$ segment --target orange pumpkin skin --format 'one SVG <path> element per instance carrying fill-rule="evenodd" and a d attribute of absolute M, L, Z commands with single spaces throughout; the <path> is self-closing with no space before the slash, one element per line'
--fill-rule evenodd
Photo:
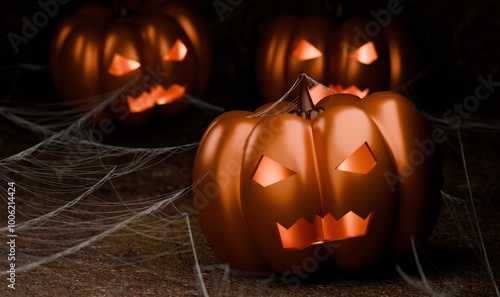
<path fill-rule="evenodd" d="M 145 122 L 151 115 L 153 110 L 167 116 L 177 114 L 182 108 L 175 104 L 168 104 L 182 97 L 184 92 L 197 96 L 201 94 L 207 85 L 211 68 L 212 53 L 210 40 L 200 17 L 186 5 L 178 1 L 153 0 L 142 4 L 138 1 L 121 1 L 114 9 L 95 3 L 86 4 L 73 15 L 63 20 L 54 33 L 51 49 L 50 66 L 55 87 L 63 99 L 70 101 L 86 98 L 91 99 L 98 95 L 119 89 L 134 79 L 137 80 L 120 95 L 101 116 L 108 116 L 125 124 L 136 125 Z M 154 90 L 156 85 L 156 97 L 163 97 L 163 102 L 155 99 L 147 92 Z M 117 56 L 134 66 L 117 65 Z M 97 98 L 90 105 L 94 106 L 100 102 Z M 110 70 L 117 66 L 115 72 Z"/>
<path fill-rule="evenodd" d="M 216 118 L 207 129 L 198 148 L 193 170 L 194 202 L 203 231 L 215 253 L 236 272 L 249 276 L 264 276 L 276 271 L 287 276 L 295 273 L 292 267 L 302 267 L 307 259 L 316 259 L 326 252 L 314 250 L 322 244 L 330 246 L 333 252 L 327 257 L 341 268 L 347 270 L 358 270 L 368 267 L 386 255 L 399 260 L 412 252 L 411 235 L 417 244 L 425 243 L 434 226 L 440 208 L 440 165 L 434 151 L 410 169 L 415 152 L 420 150 L 415 141 L 431 138 L 425 121 L 419 111 L 404 97 L 392 92 L 380 92 L 368 96 L 362 100 L 351 94 L 337 94 L 325 98 L 316 105 L 326 110 L 311 121 L 286 112 L 296 107 L 291 103 L 281 102 L 265 115 L 260 114 L 269 104 L 263 106 L 254 113 L 241 111 L 230 111 Z M 344 226 L 323 227 L 324 234 L 314 233 L 320 223 L 313 226 L 313 222 L 332 222 L 332 217 L 339 222 L 345 217 Z M 285 243 L 281 231 L 296 229 L 290 236 L 293 244 Z M 364 234 L 348 234 L 350 229 L 361 227 Z M 386 176 L 401 177 L 390 180 Z M 371 154 L 361 157 L 360 152 Z"/>
<path fill-rule="evenodd" d="M 392 20 L 376 34 L 365 32 L 365 25 L 371 20 L 362 18 L 352 18 L 339 25 L 324 17 L 314 16 L 303 19 L 292 15 L 285 15 L 279 17 L 272 22 L 264 34 L 260 43 L 257 58 L 257 78 L 262 97 L 267 102 L 272 102 L 280 98 L 294 82 L 296 78 L 295 73 L 305 72 L 314 79 L 340 93 L 348 93 L 363 97 L 367 94 L 379 91 L 392 90 L 409 81 L 416 72 L 418 62 L 415 47 L 409 34 L 399 22 Z M 349 56 L 354 52 L 371 41 L 378 55 L 377 59 L 367 65 Z M 293 54 L 301 40 L 306 40 L 320 52 L 321 56 L 304 60 L 298 60 Z"/>

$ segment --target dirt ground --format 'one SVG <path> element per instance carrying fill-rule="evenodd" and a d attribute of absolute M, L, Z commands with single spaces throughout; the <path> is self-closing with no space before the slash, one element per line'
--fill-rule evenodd
<path fill-rule="evenodd" d="M 165 224 L 165 215 L 178 213 L 171 204 L 161 210 L 161 215 L 137 220 L 85 248 L 17 275 L 15 296 L 137 296 L 160 295 L 164 296 L 201 295 L 202 290 L 196 270 L 193 250 L 185 229 L 185 216 Z M 369 270 L 355 273 L 344 273 L 325 263 L 318 272 L 299 285 L 284 282 L 279 276 L 266 279 L 247 279 L 228 273 L 205 239 L 192 208 L 192 195 L 189 193 L 175 203 L 178 209 L 188 212 L 193 240 L 207 292 L 212 296 L 348 296 L 355 295 L 378 296 L 393 296 L 398 295 L 419 296 L 430 292 L 464 296 L 490 296 L 496 294 L 485 266 L 469 244 L 476 248 L 480 245 L 477 240 L 467 241 L 457 226 L 448 208 L 443 205 L 436 228 L 425 249 L 418 254 L 428 283 L 424 285 L 414 261 L 410 260 L 401 264 L 402 269 L 416 282 L 410 285 L 399 275 L 392 263 L 380 263 Z M 493 275 L 499 277 L 500 224 L 499 185 L 498 181 L 500 176 L 498 146 L 493 140 L 478 142 L 477 133 L 466 133 L 464 135 L 464 147 L 478 219 Z M 124 204 L 162 192 L 172 192 L 189 186 L 195 150 L 175 154 L 150 168 L 131 173 L 113 184 Z M 192 115 L 176 120 L 155 119 L 145 127 L 137 128 L 120 127 L 104 141 L 125 146 L 156 147 L 177 145 L 196 141 L 213 115 L 193 110 Z M 100 232 L 81 228 L 79 233 L 64 234 L 30 233 L 24 238 L 20 230 L 19 257 L 31 260 L 52 255 L 72 246 L 71 239 L 88 238 Z M 469 196 L 457 139 L 450 136 L 449 141 L 440 147 L 444 172 L 444 191 L 452 195 L 467 200 Z M 2 156 L 7 157 L 38 142 L 40 138 L 2 119 Z M 468 222 L 467 215 L 474 214 L 462 206 L 451 211 L 464 224 L 465 232 L 470 235 L 473 221 Z M 158 230 L 148 234 L 153 236 L 140 236 L 141 229 L 157 226 Z M 46 226 L 59 226 L 63 223 L 55 219 L 45 222 Z M 112 210 L 105 206 L 92 208 L 92 213 Z M 105 184 L 96 195 L 105 195 L 110 189 Z M 2 277 L 0 283 L 2 295 L 7 285 L 6 278 Z M 180 236 L 179 241 L 165 242 L 159 239 Z M 6 248 L 1 248 L 2 263 L 5 264 Z M 5 213 L 7 207 L 4 202 L 0 207 L 0 212 Z M 19 193 L 19 199 L 35 199 Z M 79 221 L 86 221 L 83 213 Z M 13 172 L 2 172 L 8 177 Z M 7 223 L 2 219 L 2 227 Z M 176 251 L 171 254 L 164 251 Z"/>

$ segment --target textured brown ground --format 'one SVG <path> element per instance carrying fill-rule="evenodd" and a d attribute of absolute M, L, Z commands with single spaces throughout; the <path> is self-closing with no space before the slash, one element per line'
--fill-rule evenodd
<path fill-rule="evenodd" d="M 185 248 L 183 253 L 163 256 L 157 255 L 174 246 L 166 246 L 157 240 L 135 235 L 126 230 L 119 230 L 114 234 L 74 254 L 18 275 L 16 296 L 89 296 L 196 295 L 201 293 L 194 270 L 194 258 L 189 248 Z M 406 283 L 397 273 L 391 263 L 385 263 L 360 273 L 343 273 L 328 265 L 301 285 L 288 284 L 279 279 L 247 279 L 232 275 L 225 275 L 221 264 L 210 248 L 200 229 L 196 216 L 191 215 L 190 219 L 196 248 L 207 290 L 212 296 L 227 295 L 323 296 L 327 295 L 340 296 L 357 295 L 380 296 L 407 295 L 414 296 L 423 295 L 422 291 Z M 459 232 L 447 208 L 443 207 L 436 229 L 420 258 L 429 283 L 435 291 L 466 296 L 494 295 L 493 287 L 485 268 Z M 466 135 L 465 149 L 478 216 L 487 252 L 495 277 L 499 276 L 500 229 L 498 196 L 499 192 L 499 147 L 493 142 L 486 142 L 477 147 L 477 143 L 466 143 L 470 135 Z M 114 186 L 126 202 L 142 196 L 149 197 L 158 192 L 171 192 L 189 185 L 194 151 L 174 155 L 165 161 L 149 169 L 125 176 Z M 156 119 L 146 127 L 134 129 L 121 127 L 105 141 L 110 143 L 151 147 L 187 143 L 198 139 L 207 122 L 214 116 L 192 111 L 193 118 L 186 117 L 175 121 Z M 457 143 L 451 136 L 450 141 L 441 147 L 445 180 L 445 191 L 464 199 L 468 197 L 460 155 L 455 151 Z M 1 127 L 3 156 L 9 155 L 38 140 L 31 134 L 3 120 Z M 29 241 L 21 244 L 23 250 L 33 255 L 50 255 L 50 248 L 61 249 L 65 241 L 44 246 L 48 250 L 33 250 Z M 420 281 L 417 269 L 412 261 L 403 264 L 403 269 L 415 279 Z M 143 223 L 156 223 L 154 217 L 132 222 L 130 227 L 140 230 Z M 191 194 L 180 201 L 177 205 L 185 205 L 184 210 L 191 210 Z M 163 230 L 155 236 L 172 236 L 177 235 L 169 231 L 173 226 L 164 226 Z M 75 238 L 92 235 L 91 233 L 74 234 Z M 162 213 L 174 213 L 171 207 L 166 207 Z M 462 217 L 467 214 L 463 209 L 458 209 L 458 214 Z M 72 235 L 65 235 L 61 240 L 70 240 Z M 5 289 L 5 279 L 1 279 L 0 286 Z M 5 205 L 1 205 L 0 212 L 5 212 Z M 151 174 L 155 172 L 164 172 L 159 176 Z M 99 193 L 107 193 L 105 186 Z M 17 139 L 8 143 L 5 139 Z M 172 139 L 174 133 L 179 136 Z"/>

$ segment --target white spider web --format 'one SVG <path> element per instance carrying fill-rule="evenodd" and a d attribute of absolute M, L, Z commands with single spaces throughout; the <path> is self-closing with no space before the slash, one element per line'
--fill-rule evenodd
<path fill-rule="evenodd" d="M 132 266 L 138 273 L 157 277 L 178 284 L 185 294 L 199 294 L 207 296 L 256 294 L 261 289 L 273 292 L 273 285 L 279 277 L 275 276 L 262 280 L 247 280 L 235 290 L 230 287 L 231 277 L 227 265 L 204 265 L 199 263 L 197 252 L 202 234 L 193 234 L 190 221 L 194 218 L 191 208 L 179 203 L 191 191 L 190 179 L 183 181 L 185 186 L 174 190 L 167 185 L 178 177 L 189 177 L 188 170 L 171 161 L 172 157 L 195 151 L 198 141 L 162 148 L 134 148 L 101 143 L 98 131 L 88 121 L 122 92 L 120 88 L 114 92 L 75 103 L 69 109 L 66 103 L 40 103 L 20 102 L 13 90 L 4 96 L 0 114 L 15 125 L 33 133 L 41 140 L 21 151 L 4 157 L 0 161 L 2 203 L 7 204 L 6 195 L 9 181 L 16 182 L 16 222 L 15 231 L 19 239 L 16 249 L 16 273 L 39 272 L 52 263 L 62 259 L 85 270 L 104 269 L 125 278 L 126 274 L 120 270 Z M 469 199 L 456 198 L 443 192 L 444 203 L 467 245 L 474 251 L 489 277 L 497 295 L 498 291 L 480 230 L 472 192 Z M 500 130 L 500 124 L 494 122 L 464 123 L 459 127 L 454 127 L 440 117 L 423 112 L 427 119 L 433 126 L 445 129 L 448 134 L 457 133 L 468 186 L 470 188 L 460 131 L 469 130 L 496 133 Z M 405 281 L 423 291 L 436 296 L 454 292 L 453 288 L 435 289 L 424 273 L 418 252 L 414 250 L 420 279 L 411 278 L 399 265 L 395 268 Z M 1 71 L 11 73 L 14 68 L 13 89 L 22 78 L 21 72 L 46 72 L 45 67 L 34 65 L 16 65 Z M 187 95 L 180 103 L 214 113 L 220 113 L 222 109 Z M 424 77 L 430 66 L 399 90 L 414 102 L 418 102 L 412 85 Z M 101 290 L 117 293 L 145 294 L 143 289 L 126 291 L 117 284 L 111 284 Z M 0 275 L 6 278 L 7 249 L 0 248 Z M 52 267 L 47 272 L 61 279 L 77 281 L 72 275 L 63 275 Z M 138 172 L 151 172 L 151 180 L 145 181 L 133 177 Z M 103 261 L 100 267 L 84 260 L 97 257 Z M 8 234 L 9 229 L 5 219 L 0 229 L 0 234 Z M 173 264 L 181 266 L 180 273 L 168 273 Z M 289 92 L 277 101 L 284 101 L 298 84 L 298 79 Z M 310 88 L 318 83 L 306 76 Z M 133 180 L 133 184 L 122 186 L 118 191 L 116 186 Z M 96 100 L 102 102 L 95 107 L 87 103 Z M 92 281 L 82 281 L 92 289 Z M 18 286 L 22 286 L 26 280 L 20 278 Z M 166 187 L 159 188 L 155 185 L 167 183 Z M 172 292 L 167 289 L 159 294 Z M 257 285 L 258 289 L 248 289 Z"/>

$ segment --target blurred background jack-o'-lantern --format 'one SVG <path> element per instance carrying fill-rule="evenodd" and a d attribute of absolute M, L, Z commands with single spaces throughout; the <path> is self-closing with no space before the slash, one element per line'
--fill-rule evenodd
<path fill-rule="evenodd" d="M 50 61 L 50 67 L 55 87 L 63 99 L 70 101 L 93 97 L 127 86 L 123 93 L 100 114 L 130 125 L 138 125 L 148 120 L 154 111 L 166 116 L 178 114 L 182 107 L 178 104 L 170 104 L 183 97 L 185 93 L 197 96 L 201 95 L 207 85 L 210 75 L 212 55 L 211 43 L 201 18 L 187 5 L 178 1 L 153 0 L 142 3 L 138 1 L 118 1 L 111 8 L 98 3 L 90 3 L 83 6 L 73 15 L 63 20 L 53 36 Z"/>
<path fill-rule="evenodd" d="M 314 79 L 336 92 L 352 94 L 362 98 L 371 93 L 379 91 L 395 89 L 410 79 L 415 74 L 416 62 L 414 45 L 410 36 L 400 23 L 393 19 L 382 24 L 365 18 L 351 18 L 339 25 L 324 17 L 318 16 L 313 16 L 303 19 L 297 16 L 289 15 L 284 15 L 277 18 L 270 24 L 263 37 L 259 46 L 257 61 L 257 79 L 263 99 L 268 102 L 277 100 L 285 93 L 296 78 L 295 73 L 306 72 Z M 310 90 L 314 103 L 328 95 L 320 90 Z"/>

